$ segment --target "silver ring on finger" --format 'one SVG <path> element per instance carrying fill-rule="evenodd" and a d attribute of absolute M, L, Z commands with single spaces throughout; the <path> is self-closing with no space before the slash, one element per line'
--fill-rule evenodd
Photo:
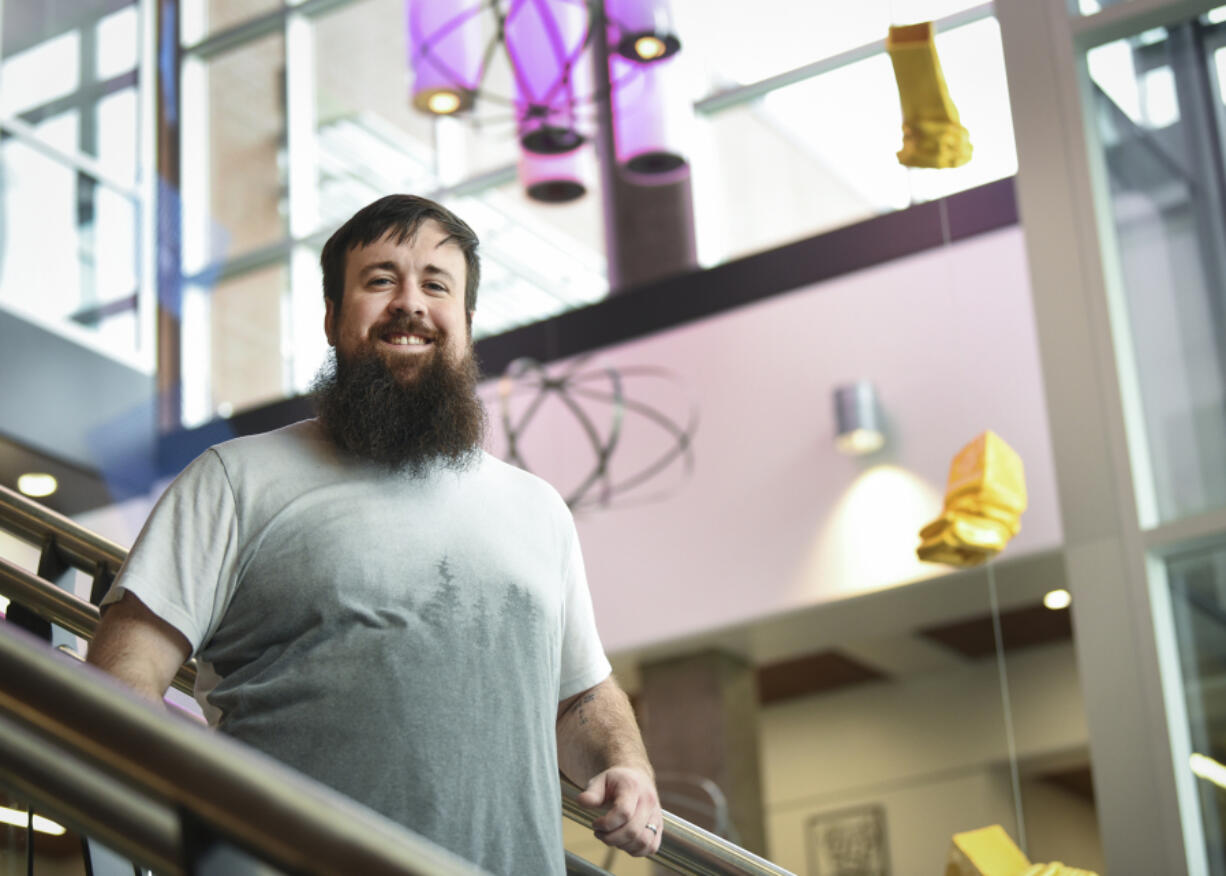
<path fill-rule="evenodd" d="M 655 825 L 647 824 L 646 829 L 650 831 L 654 834 L 658 834 L 658 829 Z"/>

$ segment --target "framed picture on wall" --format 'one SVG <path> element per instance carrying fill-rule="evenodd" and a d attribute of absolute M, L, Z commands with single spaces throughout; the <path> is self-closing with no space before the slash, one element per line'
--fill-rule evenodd
<path fill-rule="evenodd" d="M 890 876 L 884 808 L 878 804 L 818 814 L 807 820 L 805 829 L 809 876 Z"/>

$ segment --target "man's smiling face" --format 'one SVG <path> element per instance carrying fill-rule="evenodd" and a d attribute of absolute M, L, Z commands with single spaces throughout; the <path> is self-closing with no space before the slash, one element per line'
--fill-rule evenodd
<path fill-rule="evenodd" d="M 466 264 L 462 251 L 434 220 L 425 220 L 412 236 L 397 244 L 394 232 L 367 246 L 349 251 L 346 261 L 343 301 L 338 309 L 329 298 L 326 303 L 325 331 L 341 362 L 374 353 L 401 379 L 410 379 L 431 356 L 447 355 L 452 365 L 462 362 L 470 351 L 469 316 L 465 311 Z"/>

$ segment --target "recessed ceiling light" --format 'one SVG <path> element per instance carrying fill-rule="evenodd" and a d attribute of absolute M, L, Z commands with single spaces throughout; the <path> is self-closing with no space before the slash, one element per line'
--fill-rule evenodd
<path fill-rule="evenodd" d="M 667 46 L 663 40 L 656 36 L 652 35 L 646 35 L 638 38 L 634 44 L 635 51 L 638 57 L 643 60 L 654 60 L 663 57 L 667 52 Z"/>
<path fill-rule="evenodd" d="M 45 473 L 26 473 L 19 476 L 17 483 L 18 488 L 21 493 L 34 498 L 40 498 L 48 496 L 56 492 L 58 485 L 57 479 L 53 475 Z"/>
<path fill-rule="evenodd" d="M 5 807 L 0 807 L 0 823 L 26 828 L 28 822 L 28 813 Z M 34 815 L 33 826 L 35 831 L 55 836 L 63 835 L 67 830 L 62 825 L 38 815 Z"/>
<path fill-rule="evenodd" d="M 1067 608 L 1071 603 L 1071 595 L 1067 589 L 1057 589 L 1048 592 L 1044 597 L 1043 602 L 1044 606 L 1052 610 L 1061 610 Z"/>
<path fill-rule="evenodd" d="M 448 115 L 456 112 L 462 107 L 462 99 L 457 93 L 445 91 L 440 91 L 431 95 L 427 100 L 427 105 L 430 111 L 439 115 Z"/>

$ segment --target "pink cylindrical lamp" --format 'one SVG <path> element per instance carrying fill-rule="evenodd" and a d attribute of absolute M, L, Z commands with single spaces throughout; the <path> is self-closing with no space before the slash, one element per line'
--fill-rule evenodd
<path fill-rule="evenodd" d="M 409 66 L 413 72 L 412 103 L 417 110 L 436 115 L 454 114 L 471 108 L 482 76 L 483 49 L 485 44 L 483 14 L 487 4 L 481 0 L 407 0 Z"/>
<path fill-rule="evenodd" d="M 686 166 L 684 144 L 692 112 L 676 79 L 675 61 L 640 64 L 610 55 L 610 74 L 613 85 L 613 105 L 616 154 L 618 167 L 641 183 L 670 183 Z"/>
<path fill-rule="evenodd" d="M 515 106 L 521 144 L 527 151 L 543 154 L 558 154 L 572 151 L 587 139 L 580 129 L 577 112 L 580 102 L 591 92 L 586 47 L 589 18 L 585 0 L 512 0 L 504 24 L 504 41 L 510 58 L 516 86 Z"/>
<path fill-rule="evenodd" d="M 616 42 L 611 44 L 619 54 L 628 59 L 642 63 L 662 60 L 676 53 L 681 45 L 675 29 L 668 0 L 606 0 L 606 16 L 616 34 Z"/>
<path fill-rule="evenodd" d="M 519 164 L 520 179 L 528 198 L 543 203 L 558 204 L 573 201 L 585 195 L 596 179 L 596 165 L 592 144 L 586 143 L 568 152 L 548 155 L 521 149 Z"/>

